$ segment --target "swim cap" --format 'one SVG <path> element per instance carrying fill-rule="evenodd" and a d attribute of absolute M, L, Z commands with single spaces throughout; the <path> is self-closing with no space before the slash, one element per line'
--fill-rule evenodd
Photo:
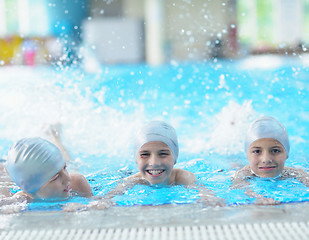
<path fill-rule="evenodd" d="M 8 159 L 6 165 L 8 171 L 10 176 L 17 185 L 23 190 L 28 193 L 33 193 L 37 191 L 55 175 L 60 171 L 63 166 L 64 166 L 65 162 L 59 149 L 53 144 L 41 138 L 37 137 L 38 138 L 24 138 L 18 141 L 11 146 L 8 153 Z"/>
<path fill-rule="evenodd" d="M 175 159 L 175 164 L 176 162 L 178 157 L 179 151 L 178 142 L 176 132 L 174 128 L 168 124 L 162 121 L 152 121 L 143 127 L 141 129 L 135 136 L 134 151 L 135 159 L 137 156 L 138 152 L 143 145 L 149 142 L 155 141 L 159 141 L 165 143 L 170 149 Z"/>
<path fill-rule="evenodd" d="M 282 144 L 286 151 L 287 155 L 289 155 L 290 148 L 288 134 L 286 129 L 279 121 L 272 117 L 268 116 L 263 116 L 259 118 L 252 122 L 248 129 L 245 141 L 245 153 L 247 153 L 248 149 L 253 142 L 260 139 L 266 138 L 270 138 L 274 139 L 278 141 Z"/>

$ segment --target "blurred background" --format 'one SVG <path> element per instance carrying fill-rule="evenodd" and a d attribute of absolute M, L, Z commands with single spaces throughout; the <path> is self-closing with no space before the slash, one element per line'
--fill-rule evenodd
<path fill-rule="evenodd" d="M 0 0 L 0 66 L 15 65 L 77 64 L 83 61 L 90 72 L 96 64 L 145 63 L 156 65 L 176 61 L 207 61 L 215 58 L 239 58 L 253 54 L 270 54 L 295 55 L 308 52 L 307 45 L 309 41 L 309 0 L 167 0 L 17 0 Z"/>

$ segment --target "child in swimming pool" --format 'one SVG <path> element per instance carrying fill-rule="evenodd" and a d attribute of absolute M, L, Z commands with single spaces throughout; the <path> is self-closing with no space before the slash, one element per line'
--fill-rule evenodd
<path fill-rule="evenodd" d="M 256 177 L 278 179 L 295 178 L 304 184 L 309 188 L 309 175 L 303 170 L 285 166 L 285 162 L 288 157 L 290 149 L 288 134 L 286 129 L 279 121 L 272 117 L 267 116 L 263 116 L 252 122 L 247 132 L 245 142 L 245 150 L 249 164 L 236 172 L 233 178 L 233 188 L 242 188 L 248 186 L 250 183 L 248 179 Z M 257 204 L 277 204 L 279 203 L 269 198 L 268 199 L 254 192 L 248 188 L 246 192 L 247 195 L 257 198 Z"/>
<path fill-rule="evenodd" d="M 44 139 L 36 137 L 37 138 L 23 138 L 12 145 L 9 151 L 6 167 L 11 179 L 23 190 L 13 195 L 17 197 L 23 196 L 28 202 L 37 199 L 63 199 L 67 198 L 71 195 L 71 191 L 77 194 L 85 197 L 89 197 L 93 196 L 92 190 L 88 182 L 84 176 L 78 173 L 69 174 L 66 168 L 66 164 L 60 151 L 55 145 Z"/>
<path fill-rule="evenodd" d="M 162 121 L 152 121 L 146 125 L 136 134 L 134 148 L 134 153 L 138 167 L 139 172 L 131 176 L 126 178 L 113 190 L 108 193 L 103 199 L 110 199 L 117 195 L 123 194 L 127 189 L 132 187 L 137 184 L 141 184 L 161 186 L 168 185 L 185 185 L 186 187 L 198 189 L 203 203 L 205 203 L 209 206 L 219 205 L 219 206 L 223 205 L 222 199 L 216 198 L 213 192 L 208 189 L 201 187 L 196 184 L 197 180 L 193 173 L 182 169 L 174 168 L 175 163 L 176 164 L 179 152 L 178 142 L 176 133 L 173 127 Z M 101 207 L 93 203 L 94 208 L 106 208 L 105 203 Z"/>

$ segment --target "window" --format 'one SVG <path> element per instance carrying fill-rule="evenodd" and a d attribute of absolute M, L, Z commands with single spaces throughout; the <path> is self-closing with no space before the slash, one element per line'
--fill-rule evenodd
<path fill-rule="evenodd" d="M 0 0 L 0 34 L 3 38 L 3 36 L 17 35 L 30 36 L 43 36 L 47 35 L 49 31 L 47 13 L 47 4 L 45 0 Z"/>
<path fill-rule="evenodd" d="M 304 42 L 309 42 L 309 0 L 249 0 L 238 0 L 237 5 L 238 30 L 240 43 L 250 49 L 270 49 L 279 48 L 294 47 Z"/>

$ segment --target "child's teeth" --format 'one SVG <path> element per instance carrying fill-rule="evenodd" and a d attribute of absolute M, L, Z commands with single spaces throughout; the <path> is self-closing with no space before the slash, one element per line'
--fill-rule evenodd
<path fill-rule="evenodd" d="M 155 175 L 159 174 L 163 172 L 163 170 L 149 170 L 149 173 L 153 175 Z"/>

